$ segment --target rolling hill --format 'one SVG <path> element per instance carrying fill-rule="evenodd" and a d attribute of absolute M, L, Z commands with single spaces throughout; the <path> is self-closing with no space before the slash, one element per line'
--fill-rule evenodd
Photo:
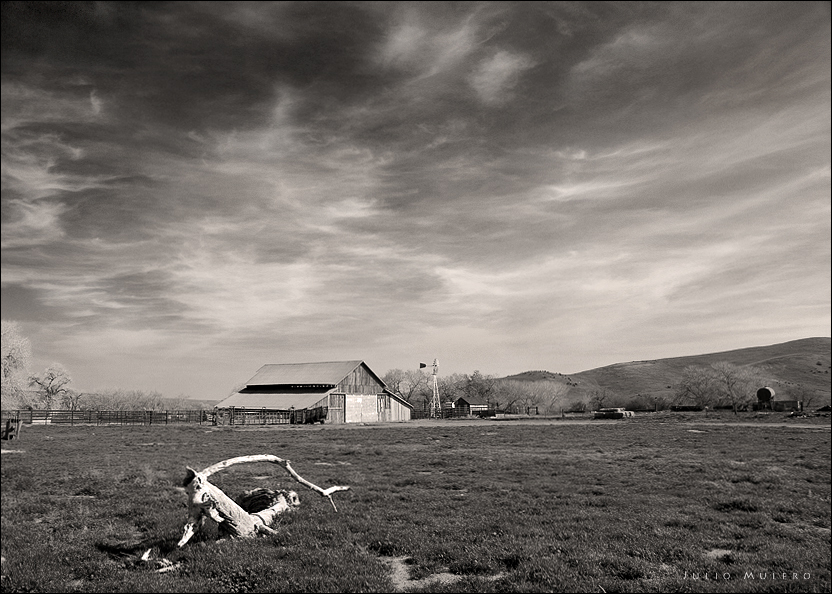
<path fill-rule="evenodd" d="M 567 386 L 566 397 L 570 400 L 586 400 L 592 392 L 604 388 L 622 396 L 648 395 L 668 398 L 673 396 L 685 366 L 705 367 L 718 362 L 727 362 L 741 366 L 752 366 L 763 370 L 768 385 L 775 390 L 777 399 L 789 399 L 789 395 L 804 390 L 816 393 L 817 397 L 811 407 L 830 403 L 830 355 L 832 340 L 826 336 L 796 340 L 767 346 L 752 347 L 728 351 L 680 357 L 615 364 L 568 375 L 546 371 L 529 371 L 502 378 L 507 380 L 560 382 Z"/>

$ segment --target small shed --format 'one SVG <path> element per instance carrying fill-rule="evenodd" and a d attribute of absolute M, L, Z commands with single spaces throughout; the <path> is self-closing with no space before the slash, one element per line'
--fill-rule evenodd
<path fill-rule="evenodd" d="M 803 412 L 803 402 L 798 400 L 775 400 L 771 402 L 773 410 L 777 412 L 786 412 L 790 411 L 795 412 Z"/>
<path fill-rule="evenodd" d="M 268 364 L 261 367 L 242 390 L 231 395 L 216 405 L 217 412 L 230 418 L 251 418 L 253 422 L 261 421 L 299 423 L 340 423 L 402 421 L 410 421 L 412 405 L 398 395 L 387 389 L 386 384 L 362 360 L 329 362 L 285 364 Z"/>
<path fill-rule="evenodd" d="M 456 399 L 453 403 L 453 407 L 456 415 L 477 415 L 488 411 L 488 405 L 486 401 L 477 396 L 463 396 Z"/>

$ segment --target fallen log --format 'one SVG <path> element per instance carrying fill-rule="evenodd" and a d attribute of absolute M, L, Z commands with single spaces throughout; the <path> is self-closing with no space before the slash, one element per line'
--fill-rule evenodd
<path fill-rule="evenodd" d="M 199 472 L 189 467 L 183 484 L 189 496 L 189 519 L 177 547 L 183 547 L 208 519 L 216 522 L 221 533 L 235 538 L 247 538 L 262 534 L 275 534 L 270 526 L 277 516 L 299 506 L 300 500 L 294 491 L 272 491 L 268 489 L 255 489 L 244 494 L 239 503 L 230 498 L 220 489 L 207 480 L 210 476 L 233 465 L 242 463 L 267 462 L 281 466 L 299 483 L 327 498 L 337 513 L 337 508 L 332 498 L 332 493 L 348 490 L 349 486 L 335 486 L 324 489 L 302 478 L 291 466 L 289 461 L 272 455 L 260 454 L 227 459 L 210 466 Z"/>

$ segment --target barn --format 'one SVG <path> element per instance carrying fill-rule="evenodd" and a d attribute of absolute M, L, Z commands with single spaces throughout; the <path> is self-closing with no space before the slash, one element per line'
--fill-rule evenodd
<path fill-rule="evenodd" d="M 363 360 L 314 363 L 270 364 L 263 365 L 244 387 L 216 405 L 217 417 L 232 424 L 249 423 L 311 423 L 315 422 L 339 424 L 344 423 L 398 421 L 410 421 L 413 406 L 400 396 L 388 390 L 385 384 Z"/>

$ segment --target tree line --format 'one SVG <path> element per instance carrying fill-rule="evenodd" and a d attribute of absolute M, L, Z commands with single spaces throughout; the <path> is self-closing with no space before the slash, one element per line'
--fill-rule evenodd
<path fill-rule="evenodd" d="M 523 411 L 536 407 L 541 414 L 553 414 L 563 407 L 568 386 L 555 382 L 543 381 L 535 382 L 501 379 L 476 371 L 470 374 L 456 373 L 437 377 L 437 387 L 441 403 L 453 402 L 460 398 L 475 399 L 487 404 L 490 408 L 507 411 Z M 432 375 L 418 370 L 391 369 L 381 378 L 390 390 L 398 394 L 411 404 L 418 410 L 428 410 L 433 396 Z"/>
<path fill-rule="evenodd" d="M 98 390 L 94 393 L 76 391 L 71 387 L 72 379 L 68 370 L 60 363 L 53 363 L 41 373 L 31 373 L 31 345 L 29 340 L 23 335 L 17 322 L 2 320 L 2 382 L 1 393 L 3 410 L 33 409 L 98 410 L 124 411 L 129 410 L 148 410 L 157 411 L 195 409 L 200 408 L 200 404 L 183 396 L 172 399 L 163 397 L 161 393 L 154 391 L 149 392 L 116 388 Z"/>

